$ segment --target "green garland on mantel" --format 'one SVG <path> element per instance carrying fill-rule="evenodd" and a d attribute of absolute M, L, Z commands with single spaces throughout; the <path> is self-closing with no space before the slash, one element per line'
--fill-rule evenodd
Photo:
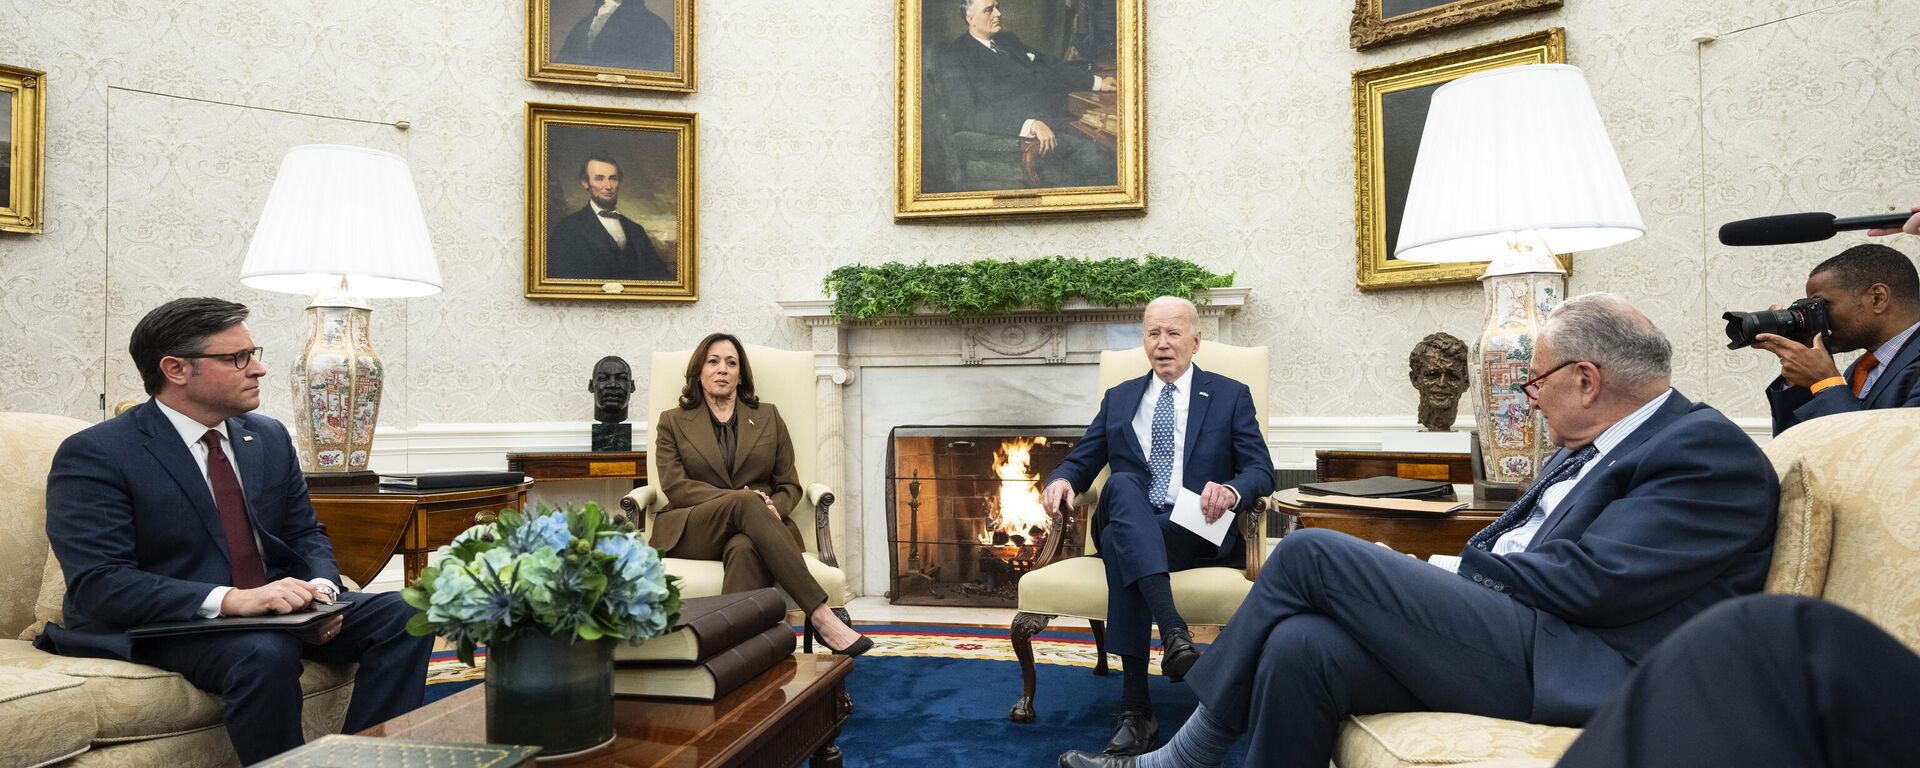
<path fill-rule="evenodd" d="M 1074 297 L 1104 306 L 1140 306 L 1163 294 L 1193 299 L 1199 290 L 1231 286 L 1236 274 L 1218 275 L 1184 259 L 1157 256 L 1150 253 L 1142 259 L 1114 258 L 1092 260 L 1059 256 L 1022 261 L 984 260 L 953 264 L 917 264 L 847 265 L 831 271 L 823 280 L 836 319 L 865 320 L 889 316 L 908 316 L 923 307 L 957 317 L 990 316 L 1031 309 L 1053 312 Z"/>

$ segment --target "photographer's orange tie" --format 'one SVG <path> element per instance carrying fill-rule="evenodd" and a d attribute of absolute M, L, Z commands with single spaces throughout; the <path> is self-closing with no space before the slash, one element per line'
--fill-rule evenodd
<path fill-rule="evenodd" d="M 1862 389 L 1869 374 L 1879 362 L 1872 352 L 1867 352 L 1859 358 L 1855 365 L 1851 379 L 1851 387 L 1853 395 L 1857 398 L 1861 395 Z"/>

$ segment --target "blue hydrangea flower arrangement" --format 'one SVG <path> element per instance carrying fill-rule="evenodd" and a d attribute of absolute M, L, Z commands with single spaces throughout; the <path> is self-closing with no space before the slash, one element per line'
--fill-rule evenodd
<path fill-rule="evenodd" d="M 536 631 L 590 641 L 612 638 L 635 644 L 665 632 L 677 617 L 680 601 L 677 577 L 667 576 L 657 551 L 644 543 L 632 523 L 619 516 L 606 516 L 598 505 L 590 502 L 578 508 L 552 509 L 540 504 L 533 512 L 501 511 L 494 522 L 474 526 L 438 550 L 439 560 L 401 593 L 406 603 L 418 611 L 407 627 L 413 635 L 439 634 L 456 643 L 461 660 L 472 666 L 475 647 L 507 639 L 522 631 Z"/>

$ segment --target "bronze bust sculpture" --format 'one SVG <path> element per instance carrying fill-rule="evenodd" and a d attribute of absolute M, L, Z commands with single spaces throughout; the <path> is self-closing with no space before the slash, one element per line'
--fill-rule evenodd
<path fill-rule="evenodd" d="M 594 394 L 595 418 L 592 435 L 592 450 L 597 452 L 606 451 L 631 451 L 631 425 L 626 424 L 630 396 L 636 389 L 629 363 L 617 356 L 606 356 L 599 360 L 594 367 L 588 390 Z"/>
<path fill-rule="evenodd" d="M 1428 431 L 1442 432 L 1451 431 L 1457 415 L 1460 397 L 1469 386 L 1467 362 L 1469 348 L 1460 339 L 1444 332 L 1436 332 L 1422 339 L 1412 350 L 1409 357 L 1409 376 L 1412 384 L 1420 394 L 1418 421 Z"/>

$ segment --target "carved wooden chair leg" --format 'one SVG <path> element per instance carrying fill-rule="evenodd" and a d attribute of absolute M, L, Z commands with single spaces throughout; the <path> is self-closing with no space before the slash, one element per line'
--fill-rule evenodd
<path fill-rule="evenodd" d="M 1105 622 L 1101 620 L 1089 620 L 1096 651 L 1096 664 L 1093 670 L 1094 675 L 1105 676 L 1110 673 L 1105 646 Z"/>
<path fill-rule="evenodd" d="M 1016 655 L 1020 663 L 1023 687 L 1023 694 L 1010 710 L 1009 719 L 1017 723 L 1032 723 L 1036 716 L 1032 705 L 1036 687 L 1036 672 L 1032 642 L 1032 637 L 1046 628 L 1053 616 L 1021 612 L 1014 617 L 1011 627 L 1011 640 Z"/>
<path fill-rule="evenodd" d="M 850 627 L 854 624 L 848 611 L 843 607 L 831 607 L 830 611 L 845 624 Z M 853 711 L 853 705 L 850 697 L 845 696 L 843 692 L 842 697 L 842 706 L 844 707 L 846 714 L 851 715 Z"/>

